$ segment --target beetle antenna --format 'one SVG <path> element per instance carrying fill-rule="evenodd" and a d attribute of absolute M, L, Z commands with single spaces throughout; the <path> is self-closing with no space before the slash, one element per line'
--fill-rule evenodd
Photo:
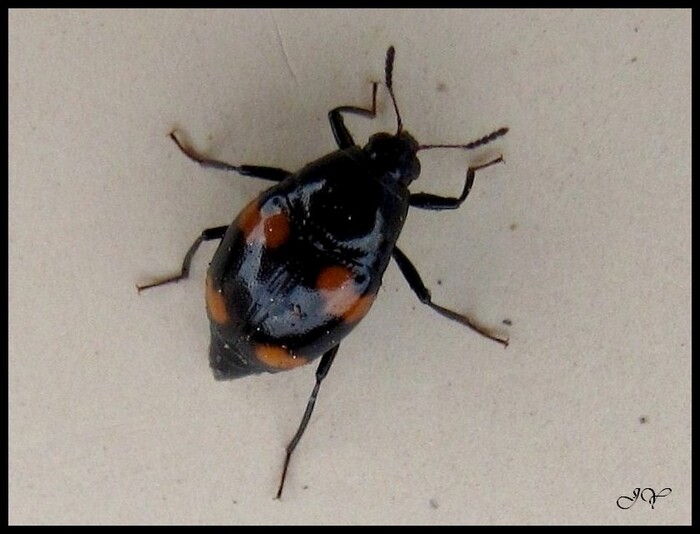
<path fill-rule="evenodd" d="M 385 82 L 394 106 L 397 119 L 397 131 L 396 135 L 399 135 L 402 131 L 402 122 L 393 88 L 393 66 L 395 55 L 395 48 L 391 45 L 387 51 L 385 67 Z"/>
<path fill-rule="evenodd" d="M 420 145 L 418 150 L 441 148 L 451 148 L 469 150 L 489 143 L 500 137 L 504 136 L 510 129 L 506 127 L 503 127 L 475 141 L 465 144 L 438 144 Z"/>

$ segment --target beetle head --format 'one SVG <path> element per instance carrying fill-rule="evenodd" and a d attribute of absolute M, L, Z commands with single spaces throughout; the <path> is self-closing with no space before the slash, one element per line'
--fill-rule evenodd
<path fill-rule="evenodd" d="M 402 131 L 395 135 L 383 132 L 372 135 L 363 150 L 376 170 L 383 175 L 387 175 L 397 183 L 407 186 L 420 175 L 421 166 L 416 156 L 419 146 L 418 142 L 406 131 Z"/>
<path fill-rule="evenodd" d="M 416 155 L 419 150 L 442 148 L 469 150 L 487 144 L 509 132 L 507 127 L 503 127 L 477 140 L 464 144 L 427 144 L 419 145 L 415 139 L 407 132 L 403 130 L 403 125 L 393 87 L 393 67 L 395 55 L 395 50 L 392 45 L 387 51 L 385 63 L 385 84 L 389 93 L 396 114 L 397 126 L 396 134 L 380 133 L 371 136 L 363 151 L 368 157 L 377 171 L 395 182 L 407 186 L 419 176 L 421 167 Z"/>

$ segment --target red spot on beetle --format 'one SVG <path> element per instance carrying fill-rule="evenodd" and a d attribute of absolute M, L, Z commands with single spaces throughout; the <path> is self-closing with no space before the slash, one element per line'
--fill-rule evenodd
<path fill-rule="evenodd" d="M 227 310 L 225 298 L 223 294 L 219 289 L 215 288 L 212 279 L 207 275 L 206 284 L 205 296 L 207 312 L 211 320 L 216 323 L 222 325 L 226 324 L 231 320 Z"/>
<path fill-rule="evenodd" d="M 351 270 L 341 265 L 333 265 L 322 269 L 316 280 L 316 288 L 321 294 L 324 300 L 325 313 L 343 318 L 345 322 L 357 322 L 367 313 L 373 302 L 375 295 L 361 295 L 353 274 Z"/>
<path fill-rule="evenodd" d="M 290 233 L 290 223 L 288 215 L 284 211 L 278 210 L 272 213 L 265 213 L 265 209 L 261 210 L 257 200 L 250 203 L 242 210 L 237 219 L 237 223 L 248 243 L 259 243 L 270 249 L 276 248 L 283 244 L 288 238 Z"/>
<path fill-rule="evenodd" d="M 280 370 L 287 370 L 304 365 L 309 362 L 305 357 L 294 354 L 284 347 L 280 346 L 265 344 L 260 344 L 255 347 L 255 354 L 259 361 L 268 367 Z"/>

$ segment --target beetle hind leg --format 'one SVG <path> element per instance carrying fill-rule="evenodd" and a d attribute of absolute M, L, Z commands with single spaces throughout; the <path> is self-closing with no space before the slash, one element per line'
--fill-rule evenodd
<path fill-rule="evenodd" d="M 281 499 L 290 460 L 291 456 L 299 442 L 307 426 L 314 409 L 315 403 L 320 387 L 322 381 L 326 377 L 339 348 L 339 344 L 334 347 L 322 355 L 322 357 L 316 372 L 316 382 L 308 401 L 303 417 L 296 433 L 287 446 L 285 459 L 280 482 L 276 496 L 276 499 Z"/>

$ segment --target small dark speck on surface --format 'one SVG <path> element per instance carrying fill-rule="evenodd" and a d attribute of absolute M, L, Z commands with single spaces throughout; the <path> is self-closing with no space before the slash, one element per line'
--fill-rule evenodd
<path fill-rule="evenodd" d="M 437 285 L 442 285 L 442 280 L 440 279 L 437 280 Z"/>
<path fill-rule="evenodd" d="M 512 324 L 512 320 L 508 319 L 505 319 L 501 322 L 505 325 L 511 326 Z"/>
<path fill-rule="evenodd" d="M 438 82 L 436 89 L 439 92 L 447 92 L 447 85 L 443 82 Z"/>
<path fill-rule="evenodd" d="M 437 509 L 439 508 L 439 504 L 437 500 L 433 498 L 432 497 L 429 501 L 429 504 L 432 509 Z"/>
<path fill-rule="evenodd" d="M 630 63 L 632 63 L 636 62 L 638 58 L 635 56 L 630 59 Z"/>
<path fill-rule="evenodd" d="M 645 416 L 641 416 L 639 419 L 640 424 L 644 424 L 648 422 L 648 418 Z"/>
<path fill-rule="evenodd" d="M 512 223 L 509 227 L 510 230 L 513 231 L 517 229 L 518 225 L 516 223 Z"/>

